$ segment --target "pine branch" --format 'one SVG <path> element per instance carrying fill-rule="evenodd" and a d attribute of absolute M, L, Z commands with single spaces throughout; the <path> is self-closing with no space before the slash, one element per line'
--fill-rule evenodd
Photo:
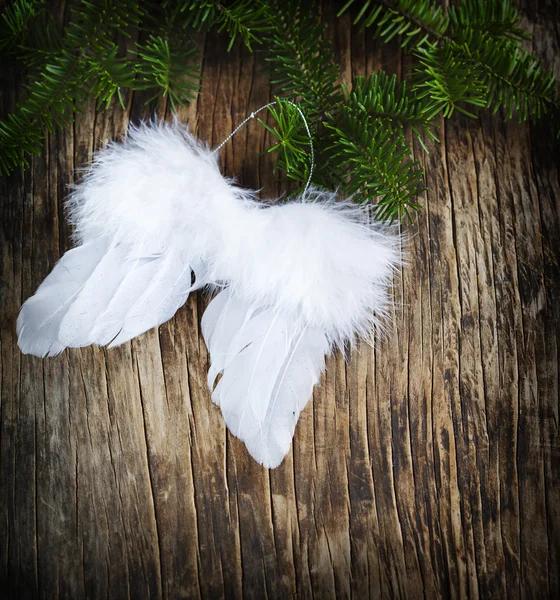
<path fill-rule="evenodd" d="M 28 86 L 26 99 L 18 105 L 18 111 L 0 120 L 0 174 L 7 174 L 19 166 L 29 166 L 28 155 L 40 153 L 46 131 L 53 131 L 55 126 L 62 127 L 70 121 L 73 111 L 77 111 L 85 98 L 84 84 L 87 80 L 87 71 L 84 64 L 79 61 L 77 57 L 62 52 L 48 66 L 38 79 Z"/>
<path fill-rule="evenodd" d="M 73 6 L 70 21 L 65 31 L 65 46 L 78 48 L 83 52 L 87 52 L 89 48 L 102 50 L 105 46 L 110 35 L 118 33 L 129 35 L 129 30 L 138 28 L 144 14 L 144 10 L 138 2 L 134 0 L 76 0 Z"/>
<path fill-rule="evenodd" d="M 47 131 L 53 131 L 55 127 L 62 127 L 72 120 L 74 112 L 79 111 L 86 97 L 94 91 L 107 100 L 108 90 L 107 84 L 99 84 L 92 79 L 96 72 L 108 72 L 95 63 L 95 55 L 102 56 L 111 49 L 111 43 L 105 32 L 134 25 L 138 21 L 139 11 L 136 2 L 129 1 L 113 2 L 106 0 L 94 4 L 84 1 L 74 4 L 71 21 L 66 30 L 63 47 L 59 51 L 47 54 L 45 63 L 35 70 L 34 79 L 26 87 L 26 98 L 18 104 L 16 111 L 0 122 L 0 173 L 7 174 L 17 166 L 28 166 L 28 155 L 40 153 L 41 145 Z M 108 66 L 108 58 L 103 58 L 104 64 Z"/>
<path fill-rule="evenodd" d="M 157 95 L 168 96 L 173 107 L 190 99 L 198 89 L 198 68 L 192 65 L 194 48 L 187 38 L 179 44 L 152 35 L 144 45 L 137 45 L 136 59 L 120 55 L 115 39 L 117 35 L 128 35 L 131 30 L 139 28 L 145 9 L 135 0 L 104 0 L 100 1 L 76 0 L 72 6 L 71 15 L 59 48 L 44 53 L 34 52 L 27 45 L 32 36 L 34 25 L 42 16 L 20 0 L 19 13 L 4 21 L 12 28 L 11 49 L 21 62 L 27 50 L 34 61 L 25 61 L 26 67 L 33 67 L 24 100 L 17 105 L 16 111 L 0 122 L 0 173 L 7 174 L 18 166 L 28 167 L 28 155 L 39 154 L 46 132 L 68 124 L 88 97 L 96 98 L 99 105 L 108 107 L 114 96 L 124 105 L 122 90 L 157 88 Z"/>
<path fill-rule="evenodd" d="M 386 44 L 397 36 L 401 37 L 401 46 L 409 50 L 421 47 L 431 39 L 437 41 L 444 38 L 449 25 L 449 19 L 440 6 L 433 0 L 398 0 L 393 2 L 382 0 L 365 0 L 360 11 L 354 20 L 354 24 L 361 22 L 363 27 L 368 28 L 376 24 L 375 37 L 380 37 Z M 349 0 L 338 13 L 339 17 L 351 7 L 357 0 Z"/>
<path fill-rule="evenodd" d="M 303 0 L 238 0 L 215 2 L 201 0 L 71 0 L 70 22 L 62 30 L 55 24 L 45 0 L 15 0 L 0 19 L 0 47 L 16 66 L 27 70 L 29 77 L 24 100 L 0 124 L 0 173 L 28 163 L 29 154 L 40 152 L 46 132 L 69 122 L 87 98 L 96 98 L 99 106 L 108 107 L 116 96 L 124 106 L 124 90 L 153 90 L 154 96 L 168 97 L 174 110 L 198 92 L 199 67 L 190 33 L 214 28 L 228 36 L 228 50 L 238 38 L 250 49 L 256 42 L 266 44 L 273 88 L 280 96 L 271 111 L 272 125 L 263 124 L 276 141 L 270 150 L 277 153 L 276 167 L 301 184 L 308 180 L 311 163 L 308 134 L 298 111 L 289 101 L 295 101 L 304 112 L 313 137 L 316 158 L 313 184 L 337 189 L 357 202 L 376 204 L 378 216 L 393 220 L 419 207 L 414 198 L 422 186 L 422 170 L 412 156 L 409 130 L 423 143 L 424 136 L 436 139 L 430 123 L 440 113 L 449 118 L 455 110 L 473 116 L 471 107 L 505 111 L 507 118 L 516 112 L 520 120 L 552 113 L 560 120 L 555 78 L 519 45 L 527 37 L 521 27 L 519 15 L 508 0 L 463 0 L 445 11 L 433 0 L 361 0 L 361 10 L 354 20 L 375 28 L 376 34 L 386 42 L 400 35 L 402 45 L 416 57 L 412 77 L 407 83 L 382 72 L 354 79 L 352 87 L 339 84 L 340 73 L 315 2 Z M 125 49 L 121 39 L 135 31 L 148 31 L 141 43 L 128 43 Z M 348 1 L 341 13 L 357 1 Z"/>
<path fill-rule="evenodd" d="M 330 147 L 331 157 L 329 162 L 333 170 L 333 178 L 337 180 L 347 196 L 361 203 L 374 203 L 372 199 L 379 199 L 375 206 L 379 219 L 392 221 L 405 215 L 412 221 L 411 209 L 417 210 L 420 206 L 413 199 L 422 190 L 423 172 L 418 163 L 410 161 L 409 149 L 391 136 L 378 120 L 363 121 L 363 117 L 343 112 L 339 126 L 328 126 L 336 137 L 336 142 Z"/>
<path fill-rule="evenodd" d="M 361 22 L 364 29 L 376 25 L 375 35 L 387 43 L 397 36 L 401 37 L 401 45 L 409 51 L 422 46 L 427 41 L 435 42 L 452 40 L 466 29 L 474 29 L 500 39 L 508 39 L 520 41 L 530 39 L 530 35 L 520 29 L 521 17 L 509 0 L 462 0 L 458 6 L 450 6 L 446 14 L 441 6 L 434 0 L 363 0 L 361 9 L 354 20 L 354 24 Z M 348 10 L 358 0 L 349 0 L 338 13 L 338 17 Z"/>
<path fill-rule="evenodd" d="M 150 36 L 146 44 L 138 44 L 138 55 L 137 72 L 140 80 L 135 84 L 135 89 L 157 89 L 156 93 L 148 102 L 157 97 L 168 97 L 174 111 L 188 101 L 195 97 L 199 89 L 199 65 L 193 64 L 193 60 L 196 55 L 196 49 L 192 43 L 184 44 L 171 43 L 159 36 Z"/>
<path fill-rule="evenodd" d="M 13 3 L 5 7 L 2 13 L 0 23 L 0 50 L 7 52 L 13 51 L 20 45 L 25 44 L 32 24 L 44 13 L 45 5 L 44 0 L 15 0 Z"/>
<path fill-rule="evenodd" d="M 434 112 L 438 111 L 433 102 L 421 101 L 423 97 L 410 89 L 406 81 L 398 82 L 396 75 L 388 76 L 384 71 L 379 71 L 368 78 L 358 77 L 354 80 L 351 91 L 344 83 L 342 87 L 347 104 L 362 110 L 370 117 L 381 120 L 384 126 L 393 134 L 398 136 L 403 145 L 405 141 L 404 136 L 405 127 L 410 127 L 423 147 L 422 135 L 425 135 L 433 140 L 437 139 L 433 131 L 432 121 Z"/>
<path fill-rule="evenodd" d="M 479 73 L 473 72 L 460 60 L 456 60 L 456 55 L 453 47 L 445 43 L 442 47 L 430 45 L 416 51 L 420 62 L 415 68 L 415 74 L 413 86 L 419 99 L 431 101 L 432 108 L 429 115 L 433 118 L 441 111 L 444 117 L 449 118 L 456 110 L 471 117 L 476 116 L 463 107 L 462 103 L 482 107 L 486 106 L 487 88 Z"/>
<path fill-rule="evenodd" d="M 433 109 L 431 102 L 421 100 L 402 83 L 380 71 L 367 79 L 356 78 L 352 90 L 337 83 L 338 69 L 333 68 L 333 57 L 328 40 L 324 38 L 324 26 L 319 24 L 317 14 L 294 0 L 281 6 L 275 5 L 270 13 L 271 31 L 269 42 L 271 46 L 272 80 L 284 97 L 297 102 L 305 112 L 313 134 L 317 157 L 313 180 L 316 185 L 335 187 L 358 203 L 377 203 L 379 217 L 390 219 L 401 217 L 417 206 L 413 199 L 421 188 L 422 170 L 410 158 L 412 151 L 405 138 L 405 124 L 420 138 L 424 134 L 436 139 L 430 127 L 429 111 Z M 284 171 L 291 178 L 304 183 L 309 175 L 309 140 L 300 115 L 291 104 L 278 100 L 278 107 L 270 110 L 275 125 L 263 124 L 277 141 L 268 151 L 277 151 L 276 167 Z"/>
<path fill-rule="evenodd" d="M 520 48 L 517 43 L 508 39 L 497 39 L 475 31 L 465 30 L 458 38 L 458 42 L 447 42 L 448 52 L 454 57 L 456 62 L 460 62 L 481 81 L 487 92 L 485 105 L 495 113 L 501 108 L 505 108 L 506 118 L 512 118 L 515 109 L 519 121 L 524 121 L 533 116 L 538 118 L 546 111 L 556 112 L 560 107 L 556 93 L 556 81 L 551 71 L 546 70 L 541 66 L 532 53 L 527 52 Z"/>
<path fill-rule="evenodd" d="M 513 41 L 521 41 L 528 40 L 532 37 L 521 28 L 521 16 L 509 0 L 462 0 L 458 6 L 452 6 L 448 7 L 449 27 L 449 37 L 453 39 L 458 40 L 464 31 L 475 29 L 486 34 L 495 39 L 509 39 Z"/>
<path fill-rule="evenodd" d="M 423 172 L 418 163 L 411 160 L 412 149 L 405 139 L 403 125 L 409 113 L 418 126 L 429 132 L 429 126 L 421 109 L 411 108 L 405 99 L 406 88 L 399 86 L 400 102 L 394 102 L 394 90 L 397 82 L 383 73 L 374 75 L 368 80 L 358 79 L 342 105 L 325 126 L 331 133 L 328 162 L 325 166 L 332 174 L 334 184 L 338 186 L 349 196 L 354 196 L 354 201 L 373 204 L 377 199 L 376 210 L 380 218 L 391 220 L 407 215 L 411 219 L 410 210 L 420 206 L 413 200 L 422 189 Z"/>
<path fill-rule="evenodd" d="M 163 8 L 175 21 L 180 22 L 183 29 L 192 28 L 197 30 L 217 28 L 219 32 L 227 32 L 230 39 L 227 50 L 230 51 L 237 38 L 241 38 L 244 44 L 251 50 L 253 43 L 261 43 L 260 37 L 256 34 L 262 33 L 267 27 L 264 15 L 267 7 L 251 0 L 237 0 L 231 3 L 223 2 L 214 2 L 206 0 L 165 0 Z"/>
<path fill-rule="evenodd" d="M 20 70 L 33 68 L 43 63 L 46 57 L 62 50 L 62 41 L 59 29 L 55 24 L 52 15 L 47 9 L 46 0 L 16 0 L 4 9 L 0 23 L 0 49 L 6 58 L 11 60 L 10 67 Z"/>
<path fill-rule="evenodd" d="M 258 119 L 261 124 L 277 141 L 268 151 L 277 153 L 274 169 L 284 172 L 289 178 L 302 183 L 308 181 L 311 164 L 310 159 L 310 140 L 299 112 L 294 105 L 276 96 L 276 106 L 269 107 L 269 112 L 276 125 L 270 126 L 262 120 Z"/>
<path fill-rule="evenodd" d="M 118 56 L 119 52 L 119 48 L 116 44 L 112 44 L 112 46 L 87 58 L 88 70 L 88 80 L 92 82 L 91 93 L 98 101 L 98 108 L 104 106 L 107 110 L 113 98 L 116 94 L 123 109 L 125 105 L 122 93 L 122 89 L 138 89 L 135 79 L 136 75 L 135 70 L 131 68 L 130 61 L 126 58 Z"/>
<path fill-rule="evenodd" d="M 324 38 L 325 25 L 319 22 L 315 6 L 293 0 L 279 1 L 264 4 L 267 10 L 270 29 L 266 37 L 271 51 L 268 60 L 273 68 L 272 83 L 277 91 L 294 100 L 298 99 L 306 109 L 312 120 L 326 113 L 340 99 L 340 91 L 337 82 L 340 72 L 334 61 L 334 56 L 328 40 Z"/>
<path fill-rule="evenodd" d="M 411 160 L 412 150 L 405 137 L 405 125 L 410 125 L 420 140 L 423 133 L 435 140 L 427 115 L 431 108 L 430 103 L 424 103 L 408 90 L 405 83 L 398 83 L 395 76 L 390 77 L 381 71 L 367 79 L 360 77 L 355 80 L 352 90 L 342 85 L 343 95 L 339 94 L 339 101 L 324 119 L 315 122 L 315 146 L 319 148 L 319 158 L 313 178 L 314 183 L 326 187 L 335 187 L 356 202 L 376 204 L 379 218 L 392 220 L 407 215 L 419 206 L 414 199 L 422 188 L 423 173 L 419 165 Z M 308 180 L 310 163 L 309 139 L 299 112 L 292 104 L 277 97 L 278 106 L 269 109 L 275 123 L 271 126 L 261 121 L 277 142 L 268 150 L 277 152 L 276 167 L 285 172 L 290 178 L 303 183 Z"/>
<path fill-rule="evenodd" d="M 491 108 L 494 113 L 502 107 L 509 119 L 516 110 L 519 120 L 537 117 L 548 111 L 556 117 L 560 114 L 560 105 L 556 93 L 556 82 L 551 72 L 544 70 L 534 56 L 521 48 L 518 42 L 529 37 L 520 29 L 520 16 L 508 0 L 463 0 L 458 7 L 450 7 L 446 16 L 433 0 L 366 0 L 354 22 L 362 21 L 364 26 L 376 26 L 375 34 L 386 43 L 399 34 L 403 47 L 413 51 L 424 71 L 417 68 L 415 81 L 419 81 L 422 93 L 434 91 L 433 101 L 444 110 L 445 116 L 450 116 L 456 108 L 467 114 L 472 114 L 459 106 L 458 102 Z M 348 9 L 357 0 L 349 0 L 339 14 Z M 481 99 L 485 88 L 487 92 L 483 103 Z"/>
<path fill-rule="evenodd" d="M 228 52 L 232 47 L 238 35 L 242 39 L 245 45 L 251 50 L 251 42 L 260 43 L 260 38 L 255 35 L 258 32 L 266 31 L 267 27 L 263 17 L 265 8 L 261 6 L 255 6 L 255 2 L 241 0 L 228 7 L 221 3 L 218 8 L 219 14 L 217 21 L 219 33 L 226 30 L 230 37 L 230 42 L 228 46 Z"/>

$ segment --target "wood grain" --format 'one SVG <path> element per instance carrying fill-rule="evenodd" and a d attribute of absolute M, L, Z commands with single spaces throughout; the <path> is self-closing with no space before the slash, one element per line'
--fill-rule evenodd
<path fill-rule="evenodd" d="M 121 135 L 129 123 L 151 112 L 137 93 L 104 113 L 88 105 L 70 128 L 48 136 L 44 152 L 24 174 L 17 173 L 1 182 L 0 377 L 0 590 L 8 598 L 530 598 L 560 598 L 560 448 L 559 421 L 560 261 L 560 197 L 558 143 L 546 122 L 521 125 L 485 115 L 478 120 L 456 117 L 440 125 L 438 142 L 428 142 L 429 155 L 415 143 L 415 156 L 425 166 L 427 188 L 415 224 L 405 226 L 410 238 L 407 265 L 395 275 L 391 334 L 374 349 L 361 344 L 346 363 L 339 354 L 328 359 L 328 369 L 298 423 L 292 451 L 278 469 L 268 472 L 250 458 L 241 442 L 227 433 L 219 409 L 212 404 L 206 381 L 208 355 L 200 333 L 200 318 L 209 298 L 194 295 L 170 322 L 117 349 L 84 348 L 45 361 L 19 354 L 15 332 L 16 313 L 71 243 L 62 203 L 75 172 L 105 140 Z M 180 115 L 200 138 L 216 145 L 252 111 L 272 99 L 264 62 L 236 44 L 228 54 L 223 37 L 201 35 L 203 92 Z M 397 46 L 380 46 L 325 2 L 323 13 L 344 80 L 381 68 L 400 73 L 405 62 Z M 272 170 L 272 156 L 261 153 L 271 144 L 263 128 L 251 121 L 222 151 L 224 172 L 249 187 L 262 188 L 263 197 L 281 194 L 287 186 Z M 560 76 L 558 10 L 554 3 L 525 3 L 527 26 L 535 32 L 534 50 Z M 13 106 L 21 90 L 11 83 L 1 95 L 4 111 Z M 163 102 L 155 109 L 162 117 L 170 114 Z"/>

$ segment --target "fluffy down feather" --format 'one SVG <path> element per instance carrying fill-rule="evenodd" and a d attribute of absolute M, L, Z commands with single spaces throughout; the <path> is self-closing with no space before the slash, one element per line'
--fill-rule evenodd
<path fill-rule="evenodd" d="M 98 153 L 71 195 L 67 207 L 70 220 L 74 226 L 78 243 L 104 236 L 116 242 L 125 241 L 140 254 L 156 254 L 169 249 L 180 252 L 187 261 L 194 256 L 200 258 L 212 255 L 218 247 L 228 246 L 230 237 L 238 238 L 231 226 L 252 202 L 253 193 L 236 187 L 220 173 L 216 154 L 190 134 L 187 128 L 176 120 L 172 123 L 156 122 L 130 127 L 126 139 L 120 143 L 110 142 Z"/>
<path fill-rule="evenodd" d="M 302 319 L 306 325 L 323 329 L 331 342 L 341 346 L 357 337 L 369 338 L 373 326 L 383 327 L 382 319 L 389 301 L 389 287 L 395 267 L 401 263 L 401 238 L 394 227 L 382 226 L 371 219 L 367 211 L 353 204 L 336 201 L 333 193 L 311 190 L 295 202 L 274 205 L 258 211 L 248 206 L 239 229 L 242 239 L 233 241 L 227 252 L 216 253 L 210 279 L 228 281 L 236 294 L 248 303 L 272 307 L 291 320 Z"/>

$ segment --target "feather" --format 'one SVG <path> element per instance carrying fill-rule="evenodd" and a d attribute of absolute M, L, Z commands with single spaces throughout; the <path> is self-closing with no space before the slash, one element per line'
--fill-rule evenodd
<path fill-rule="evenodd" d="M 137 251 L 138 255 L 153 255 L 170 250 L 181 251 L 185 260 L 193 257 L 208 258 L 219 248 L 230 247 L 239 234 L 233 224 L 251 201 L 253 192 L 236 187 L 220 173 L 217 155 L 191 135 L 185 126 L 176 121 L 169 123 L 155 121 L 150 123 L 130 127 L 126 138 L 120 143 L 110 142 L 94 156 L 93 162 L 76 185 L 67 203 L 69 219 L 74 226 L 77 241 L 106 237 L 114 243 L 125 242 Z"/>
<path fill-rule="evenodd" d="M 161 261 L 152 257 L 131 260 L 130 268 L 116 291 L 108 303 L 106 308 L 97 318 L 91 328 L 91 339 L 99 345 L 106 345 L 113 341 L 122 330 L 126 317 L 134 303 L 141 297 L 147 286 L 156 276 L 161 265 Z"/>
<path fill-rule="evenodd" d="M 169 320 L 186 301 L 193 287 L 191 266 L 183 261 L 177 254 L 172 253 L 151 262 L 153 270 L 149 279 L 142 276 L 144 287 L 136 300 L 127 305 L 128 309 L 119 323 L 117 310 L 117 318 L 112 319 L 121 325 L 118 334 L 108 346 L 113 347 L 128 341 L 144 332 Z"/>
<path fill-rule="evenodd" d="M 82 347 L 94 343 L 92 331 L 97 319 L 107 307 L 113 296 L 117 291 L 125 277 L 124 265 L 127 255 L 127 249 L 123 244 L 111 245 L 75 298 L 61 322 L 58 334 L 58 341 L 66 347 Z"/>
<path fill-rule="evenodd" d="M 228 349 L 234 337 L 247 319 L 251 316 L 252 312 L 237 298 L 231 294 L 230 290 L 226 288 L 215 297 L 204 312 L 201 325 L 204 339 L 213 359 L 208 374 L 208 384 L 211 390 L 217 376 L 225 367 L 228 357 Z"/>
<path fill-rule="evenodd" d="M 341 347 L 359 337 L 368 339 L 373 328 L 380 328 L 390 300 L 390 285 L 395 268 L 401 263 L 401 250 L 402 238 L 395 226 L 384 226 L 371 220 L 367 210 L 348 203 L 337 201 L 333 193 L 311 190 L 296 201 L 271 206 L 261 210 L 249 210 L 234 224 L 243 236 L 243 244 L 233 245 L 214 257 L 215 271 L 231 288 L 234 293 L 248 303 L 275 307 L 292 320 L 303 319 L 309 326 L 323 329 L 331 342 Z"/>
<path fill-rule="evenodd" d="M 280 464 L 289 449 L 299 415 L 310 397 L 313 387 L 317 383 L 324 368 L 325 355 L 329 350 L 329 343 L 324 332 L 290 321 L 269 307 L 245 306 L 244 317 L 240 319 L 242 303 L 227 290 L 221 292 L 208 307 L 216 327 L 205 327 L 205 338 L 210 348 L 213 366 L 216 356 L 222 376 L 212 395 L 214 401 L 221 409 L 226 423 L 231 432 L 244 442 L 253 458 L 266 467 L 273 468 Z M 236 333 L 232 335 L 231 328 L 221 336 L 217 332 L 221 315 L 234 313 L 237 317 L 237 323 L 242 322 Z M 216 320 L 214 314 L 220 306 L 221 313 Z"/>
<path fill-rule="evenodd" d="M 55 356 L 64 350 L 65 346 L 59 342 L 58 335 L 61 322 L 104 255 L 107 248 L 107 240 L 99 239 L 77 247 L 67 252 L 58 262 L 52 271 L 38 288 L 34 296 L 28 299 L 22 306 L 17 322 L 18 343 L 22 352 L 40 357 Z"/>
<path fill-rule="evenodd" d="M 173 252 L 163 255 L 131 258 L 125 245 L 108 246 L 105 241 L 89 243 L 69 251 L 45 280 L 35 295 L 24 304 L 18 322 L 21 351 L 41 356 L 51 356 L 59 353 L 67 347 L 81 347 L 91 344 L 117 346 L 170 319 L 185 302 L 193 287 L 205 285 L 203 263 L 198 264 L 200 276 L 192 283 L 192 268 Z"/>

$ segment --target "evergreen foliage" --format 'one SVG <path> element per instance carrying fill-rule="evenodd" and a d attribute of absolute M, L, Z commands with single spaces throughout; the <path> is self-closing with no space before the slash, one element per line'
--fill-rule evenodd
<path fill-rule="evenodd" d="M 458 6 L 450 6 L 446 15 L 434 0 L 383 0 L 379 2 L 349 0 L 339 14 L 345 11 L 353 4 L 361 4 L 361 9 L 353 21 L 365 27 L 375 27 L 374 34 L 387 42 L 399 35 L 403 47 L 417 58 L 413 89 L 422 89 L 422 97 L 429 96 L 436 100 L 445 116 L 451 116 L 455 109 L 470 114 L 461 104 L 489 108 L 494 113 L 503 108 L 508 119 L 516 113 L 519 121 L 524 121 L 533 116 L 538 118 L 548 111 L 558 122 L 560 109 L 554 75 L 540 65 L 533 55 L 522 48 L 520 42 L 530 37 L 520 27 L 521 17 L 509 0 L 461 0 Z"/>
<path fill-rule="evenodd" d="M 214 28 L 229 37 L 229 50 L 238 38 L 250 49 L 264 48 L 278 105 L 269 108 L 272 124 L 263 123 L 275 140 L 270 151 L 276 152 L 276 167 L 296 181 L 307 182 L 310 166 L 309 140 L 298 110 L 286 100 L 297 102 L 307 117 L 316 150 L 315 186 L 335 187 L 358 202 L 373 203 L 382 218 L 392 219 L 410 215 L 423 182 L 421 166 L 413 159 L 409 131 L 423 146 L 425 137 L 436 139 L 433 121 L 439 114 L 448 119 L 456 110 L 472 117 L 483 107 L 521 121 L 546 115 L 558 126 L 560 111 L 555 80 L 521 44 L 529 37 L 520 25 L 520 16 L 509 0 L 464 0 L 444 10 L 436 0 L 348 0 L 338 15 L 352 9 L 355 23 L 372 30 L 384 43 L 398 38 L 404 50 L 413 54 L 412 69 L 403 82 L 381 71 L 353 81 L 351 87 L 340 83 L 340 73 L 315 2 L 303 0 L 159 0 L 71 0 L 69 22 L 62 27 L 53 16 L 48 0 L 14 0 L 3 10 L 0 20 L 0 50 L 3 64 L 26 78 L 25 94 L 14 112 L 0 119 L 0 175 L 27 165 L 30 154 L 41 152 L 46 132 L 67 125 L 88 98 L 96 98 L 99 107 L 108 107 L 115 97 L 124 107 L 129 90 L 151 90 L 150 99 L 166 96 L 174 110 L 198 94 L 200 57 L 192 37 L 195 32 Z"/>
<path fill-rule="evenodd" d="M 418 208 L 414 198 L 422 188 L 423 174 L 418 164 L 411 160 L 411 149 L 404 136 L 404 124 L 412 125 L 416 133 L 427 132 L 431 135 L 425 111 L 427 103 L 413 104 L 405 83 L 397 84 L 396 78 L 379 71 L 367 79 L 357 78 L 351 89 L 338 83 L 340 73 L 325 35 L 325 25 L 318 22 L 314 4 L 293 1 L 270 3 L 270 28 L 265 37 L 270 48 L 272 69 L 271 80 L 279 94 L 299 103 L 307 116 L 316 147 L 316 166 L 312 179 L 316 185 L 336 188 L 357 202 L 374 202 L 383 217 L 390 219 L 409 213 L 409 208 Z M 309 169 L 308 141 L 305 128 L 295 106 L 280 101 L 278 110 L 271 110 L 276 125 L 268 128 L 278 141 L 270 150 L 278 150 L 276 165 L 290 177 L 303 183 L 307 180 Z"/>
<path fill-rule="evenodd" d="M 201 31 L 204 27 L 211 28 L 216 26 L 219 32 L 227 31 L 230 39 L 227 51 L 231 49 L 237 37 L 241 38 L 244 44 L 251 50 L 251 43 L 261 43 L 257 33 L 264 31 L 267 27 L 267 23 L 264 17 L 266 6 L 245 0 L 237 0 L 233 2 L 216 2 L 205 0 L 194 1 L 174 0 L 164 0 L 164 7 L 169 13 L 173 14 L 183 31 L 194 30 Z"/>
<path fill-rule="evenodd" d="M 177 0 L 165 0 L 154 7 L 148 1 L 128 0 L 74 0 L 70 2 L 70 19 L 65 27 L 57 27 L 50 11 L 50 3 L 44 0 L 15 0 L 4 9 L 0 22 L 0 53 L 17 69 L 25 69 L 27 74 L 24 98 L 13 113 L 0 120 L 0 174 L 8 173 L 18 166 L 27 167 L 29 155 L 40 153 L 46 132 L 67 125 L 89 97 L 95 98 L 100 106 L 108 107 L 115 95 L 124 107 L 123 92 L 127 90 L 153 90 L 153 97 L 168 97 L 174 109 L 195 96 L 199 85 L 198 57 L 190 32 L 213 25 L 227 32 L 232 44 L 239 35 L 248 45 L 254 38 L 252 21 L 258 26 L 258 16 L 262 9 L 254 9 L 250 0 L 238 1 L 231 5 L 206 2 L 181 2 Z M 131 41 L 132 35 L 142 41 Z"/>

